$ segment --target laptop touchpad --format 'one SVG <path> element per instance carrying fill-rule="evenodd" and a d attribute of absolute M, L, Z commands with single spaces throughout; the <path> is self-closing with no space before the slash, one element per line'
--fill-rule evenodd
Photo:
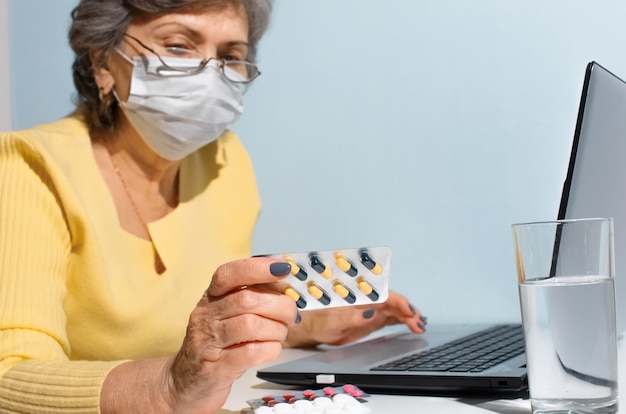
<path fill-rule="evenodd" d="M 317 361 L 328 363 L 333 363 L 353 359 L 357 359 L 365 363 L 372 362 L 377 362 L 388 357 L 396 357 L 404 353 L 413 352 L 428 346 L 428 340 L 418 335 L 409 333 L 393 337 L 385 337 L 365 342 L 338 348 L 333 348 L 316 356 Z"/>

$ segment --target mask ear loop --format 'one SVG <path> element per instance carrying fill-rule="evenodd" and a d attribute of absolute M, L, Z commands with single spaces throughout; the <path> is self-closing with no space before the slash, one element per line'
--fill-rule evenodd
<path fill-rule="evenodd" d="M 99 96 L 100 100 L 106 107 L 110 106 L 112 101 L 116 101 L 119 105 L 124 106 L 125 104 L 119 97 L 115 89 L 115 84 L 109 93 L 109 94 L 104 95 L 104 88 L 102 87 L 99 88 Z M 134 67 L 135 67 L 135 62 L 127 55 L 123 51 L 117 47 L 113 48 L 120 56 Z"/>
<path fill-rule="evenodd" d="M 132 65 L 134 66 L 135 64 L 135 62 L 127 55 L 120 49 L 117 47 L 115 47 L 114 50 L 124 59 Z"/>
<path fill-rule="evenodd" d="M 114 87 L 111 92 L 111 93 L 120 106 L 124 107 L 127 104 L 121 100 L 118 95 Z"/>

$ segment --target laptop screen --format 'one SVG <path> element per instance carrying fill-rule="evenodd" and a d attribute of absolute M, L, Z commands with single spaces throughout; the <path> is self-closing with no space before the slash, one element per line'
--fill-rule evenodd
<path fill-rule="evenodd" d="M 590 62 L 587 67 L 567 176 L 564 183 L 561 203 L 558 215 L 559 219 L 568 218 L 614 217 L 615 260 L 615 276 L 618 333 L 626 331 L 626 83 L 596 62 Z"/>

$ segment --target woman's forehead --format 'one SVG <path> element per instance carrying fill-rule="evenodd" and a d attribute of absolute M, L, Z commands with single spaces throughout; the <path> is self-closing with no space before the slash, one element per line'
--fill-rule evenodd
<path fill-rule="evenodd" d="M 229 2 L 222 2 L 218 4 L 212 3 L 205 3 L 199 2 L 184 8 L 169 12 L 159 13 L 154 14 L 148 13 L 144 13 L 134 16 L 130 24 L 133 25 L 145 25 L 150 24 L 156 21 L 188 21 L 194 19 L 203 19 L 214 17 L 218 17 L 221 19 L 243 20 L 247 22 L 247 14 L 243 3 L 238 1 L 231 1 Z"/>
<path fill-rule="evenodd" d="M 237 37 L 230 40 L 247 41 L 248 31 L 247 15 L 242 7 L 231 7 L 214 8 L 198 12 L 180 12 L 163 14 L 146 19 L 136 19 L 131 22 L 128 29 L 133 33 L 135 30 L 144 31 L 148 34 L 156 35 L 165 34 L 172 32 L 186 32 L 194 35 L 198 37 L 214 38 L 218 36 Z"/>

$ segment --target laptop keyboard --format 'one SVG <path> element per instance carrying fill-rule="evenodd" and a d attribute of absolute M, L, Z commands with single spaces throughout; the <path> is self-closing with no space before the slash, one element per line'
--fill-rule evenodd
<path fill-rule="evenodd" d="M 425 351 L 421 351 L 370 369 L 374 371 L 428 371 L 451 372 L 481 372 L 524 352 L 524 344 L 522 326 L 518 325 L 499 325 Z"/>

